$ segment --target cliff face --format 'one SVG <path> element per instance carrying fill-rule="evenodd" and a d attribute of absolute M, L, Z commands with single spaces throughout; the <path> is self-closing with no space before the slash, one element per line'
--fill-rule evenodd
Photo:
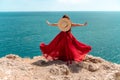
<path fill-rule="evenodd" d="M 120 65 L 118 64 L 113 63 L 106 61 L 105 60 L 98 57 L 94 57 L 90 55 L 87 55 L 85 59 L 85 60 L 80 63 L 77 63 L 77 64 L 73 62 L 74 63 L 67 66 L 66 63 L 58 60 L 56 61 L 47 61 L 44 57 L 40 56 L 34 57 L 33 59 L 27 58 L 22 58 L 16 55 L 11 54 L 1 58 L 0 59 L 0 80 L 120 80 Z"/>

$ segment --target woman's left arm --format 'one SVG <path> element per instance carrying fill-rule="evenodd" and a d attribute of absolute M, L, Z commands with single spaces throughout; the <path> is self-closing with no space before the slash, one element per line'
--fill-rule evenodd
<path fill-rule="evenodd" d="M 58 24 L 56 23 L 51 23 L 48 21 L 45 22 L 50 26 L 58 26 Z"/>
<path fill-rule="evenodd" d="M 87 24 L 87 22 L 86 22 L 83 24 L 72 23 L 71 27 L 72 26 L 86 26 Z"/>

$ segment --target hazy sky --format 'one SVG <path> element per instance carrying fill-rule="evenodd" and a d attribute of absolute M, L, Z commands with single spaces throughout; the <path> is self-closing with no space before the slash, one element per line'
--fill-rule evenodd
<path fill-rule="evenodd" d="M 120 0 L 0 0 L 0 11 L 120 11 Z"/>

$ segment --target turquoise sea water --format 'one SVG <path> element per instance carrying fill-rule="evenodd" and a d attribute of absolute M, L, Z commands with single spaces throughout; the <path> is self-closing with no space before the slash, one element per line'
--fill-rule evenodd
<path fill-rule="evenodd" d="M 64 14 L 68 14 L 73 22 L 78 23 L 83 23 L 86 21 L 88 22 L 88 26 L 84 27 L 76 27 L 72 28 L 72 32 L 75 37 L 80 41 L 87 44 L 92 46 L 92 50 L 89 54 L 95 55 L 96 56 L 101 57 L 112 62 L 119 63 L 120 63 L 120 12 L 0 12 L 0 57 L 2 57 L 10 53 L 16 54 L 22 57 L 31 57 L 39 55 L 41 55 L 41 52 L 39 48 L 39 44 L 42 42 L 49 43 L 60 31 L 57 27 L 53 27 L 49 26 L 46 24 L 46 20 L 48 20 L 53 23 L 56 23 Z"/>

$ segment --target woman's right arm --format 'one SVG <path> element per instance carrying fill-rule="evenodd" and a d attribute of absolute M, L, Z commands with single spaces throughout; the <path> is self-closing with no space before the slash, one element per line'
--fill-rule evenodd
<path fill-rule="evenodd" d="M 51 24 L 49 21 L 46 21 L 46 23 L 50 26 L 58 26 L 58 24 L 56 23 Z"/>
<path fill-rule="evenodd" d="M 72 26 L 86 26 L 87 24 L 87 22 L 86 22 L 83 24 L 72 23 L 71 27 Z"/>

